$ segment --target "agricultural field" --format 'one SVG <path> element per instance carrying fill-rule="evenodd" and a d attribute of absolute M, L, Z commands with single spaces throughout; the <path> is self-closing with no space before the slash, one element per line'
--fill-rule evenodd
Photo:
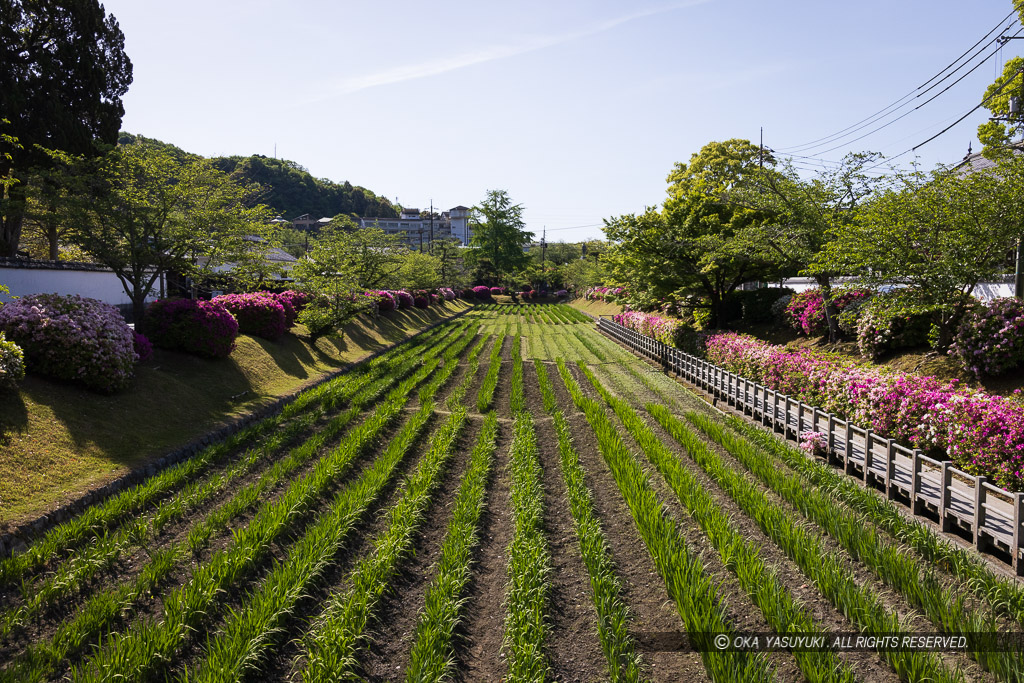
<path fill-rule="evenodd" d="M 1024 591 L 969 552 L 949 544 L 869 491 L 759 430 L 711 409 L 680 385 L 597 333 L 591 319 L 566 305 L 490 304 L 407 342 L 333 381 L 309 390 L 279 413 L 55 527 L 22 552 L 0 562 L 0 681 L 468 680 L 837 681 L 1017 681 L 1024 677 L 1021 649 L 977 646 L 966 652 L 716 650 L 713 636 L 743 633 L 982 634 L 1024 628 Z"/>

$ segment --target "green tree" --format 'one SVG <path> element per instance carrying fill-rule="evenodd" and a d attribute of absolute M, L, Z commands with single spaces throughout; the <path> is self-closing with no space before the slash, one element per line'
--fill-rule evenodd
<path fill-rule="evenodd" d="M 876 162 L 880 155 L 872 153 L 848 154 L 836 168 L 822 171 L 809 180 L 804 180 L 789 162 L 778 168 L 760 168 L 751 177 L 751 181 L 731 193 L 731 200 L 740 206 L 759 211 L 766 216 L 763 222 L 753 224 L 743 232 L 743 237 L 754 250 L 763 253 L 766 258 L 776 260 L 783 273 L 811 275 L 820 287 L 825 303 L 825 314 L 831 341 L 838 339 L 838 313 L 832 301 L 832 282 L 839 273 L 826 269 L 813 269 L 809 266 L 817 260 L 833 232 L 852 222 L 862 202 L 872 194 L 879 181 L 865 173 L 866 167 Z"/>
<path fill-rule="evenodd" d="M 7 0 L 0 4 L 0 100 L 0 112 L 11 121 L 7 131 L 21 142 L 17 145 L 4 144 L 0 158 L 0 177 L 9 177 L 21 182 L 0 185 L 0 256 L 15 256 L 19 245 L 25 210 L 26 177 L 32 167 L 49 167 L 51 159 L 43 149 L 59 150 L 77 155 L 94 155 L 98 153 L 97 142 L 114 145 L 124 112 L 121 99 L 132 82 L 132 64 L 124 52 L 124 37 L 113 15 L 107 15 L 98 0 Z"/>
<path fill-rule="evenodd" d="M 465 250 L 460 241 L 454 238 L 436 240 L 433 246 L 433 255 L 438 259 L 438 271 L 440 276 L 441 286 L 447 286 L 457 288 L 463 288 L 469 285 L 469 273 L 465 263 Z"/>
<path fill-rule="evenodd" d="M 99 262 L 111 268 L 132 300 L 135 319 L 141 321 L 145 299 L 162 274 L 173 271 L 196 280 L 207 279 L 227 264 L 246 261 L 257 248 L 252 245 L 254 236 L 266 245 L 268 210 L 262 205 L 250 206 L 248 192 L 203 159 L 194 159 L 182 165 L 164 150 L 143 144 L 120 146 L 96 161 L 80 160 L 73 162 L 78 185 L 73 192 L 75 218 L 72 239 Z"/>
<path fill-rule="evenodd" d="M 881 192 L 864 206 L 853 221 L 837 226 L 832 232 L 830 241 L 811 269 L 855 274 L 862 283 L 876 286 L 900 283 L 911 286 L 924 302 L 940 308 L 935 345 L 941 350 L 947 346 L 969 302 L 968 296 L 978 284 L 1001 273 L 1006 264 L 1006 256 L 1020 230 L 1020 217 L 1024 211 L 1024 160 L 1012 158 L 1003 161 L 990 173 L 963 173 L 941 167 L 929 174 L 918 172 L 897 175 L 897 186 Z"/>
<path fill-rule="evenodd" d="M 661 211 L 650 207 L 642 214 L 631 214 L 605 220 L 605 234 L 613 244 L 602 257 L 611 281 L 626 287 L 633 295 L 654 302 L 660 299 L 698 296 L 710 302 L 713 326 L 722 325 L 725 299 L 745 281 L 774 277 L 778 271 L 777 265 L 737 236 L 765 220 L 763 212 L 738 205 L 730 196 L 745 188 L 762 164 L 773 164 L 774 160 L 748 141 L 733 139 L 708 144 L 691 157 L 689 164 L 677 163 L 668 177 L 668 197 Z"/>
<path fill-rule="evenodd" d="M 522 217 L 523 207 L 519 204 L 513 204 L 506 190 L 489 190 L 484 200 L 472 209 L 471 227 L 473 234 L 470 256 L 471 263 L 482 276 L 507 285 L 516 272 L 525 268 L 531 258 L 522 247 L 531 241 L 535 233 L 526 230 Z"/>
<path fill-rule="evenodd" d="M 410 250 L 404 253 L 402 265 L 387 285 L 391 289 L 405 288 L 412 289 L 434 289 L 444 284 L 440 273 L 441 263 L 438 258 L 430 254 Z"/>

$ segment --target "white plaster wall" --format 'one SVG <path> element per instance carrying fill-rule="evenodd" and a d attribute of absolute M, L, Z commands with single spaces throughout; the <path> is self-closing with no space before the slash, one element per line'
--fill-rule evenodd
<path fill-rule="evenodd" d="M 75 294 L 100 300 L 113 305 L 130 304 L 131 300 L 125 292 L 120 281 L 113 272 L 76 270 L 31 268 L 14 268 L 0 267 L 0 285 L 6 285 L 10 291 L 10 295 L 0 294 L 0 301 L 8 301 L 11 297 L 42 293 Z"/>

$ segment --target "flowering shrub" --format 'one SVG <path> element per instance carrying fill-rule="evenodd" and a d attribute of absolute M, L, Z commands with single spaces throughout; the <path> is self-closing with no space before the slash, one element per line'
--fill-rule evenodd
<path fill-rule="evenodd" d="M 282 304 L 286 301 L 290 304 L 297 315 L 307 306 L 311 298 L 308 293 L 295 290 L 287 290 L 274 295 Z"/>
<path fill-rule="evenodd" d="M 377 308 L 378 312 L 386 312 L 396 310 L 398 306 L 397 301 L 393 293 L 386 290 L 380 290 L 366 293 L 376 300 Z"/>
<path fill-rule="evenodd" d="M 229 294 L 216 297 L 211 300 L 215 303 L 219 303 L 229 310 L 237 319 L 240 332 L 257 336 L 273 341 L 279 339 L 285 332 L 286 319 L 285 310 L 281 303 L 274 297 L 264 292 L 243 294 Z"/>
<path fill-rule="evenodd" d="M 457 296 L 453 289 L 446 287 L 441 287 L 438 291 L 445 301 L 451 301 L 456 300 Z"/>
<path fill-rule="evenodd" d="M 527 290 L 523 291 L 518 292 L 519 296 L 524 299 L 527 300 L 531 298 L 531 291 Z"/>
<path fill-rule="evenodd" d="M 792 299 L 792 295 L 784 295 L 770 305 L 771 317 L 774 322 L 779 325 L 789 325 L 789 320 L 787 312 L 789 303 Z"/>
<path fill-rule="evenodd" d="M 788 323 L 799 332 L 809 336 L 825 335 L 828 331 L 825 315 L 825 307 L 820 288 L 812 288 L 791 296 L 785 308 L 785 316 Z M 871 294 L 866 290 L 849 290 L 834 294 L 833 303 L 838 312 L 842 312 L 850 303 L 867 298 Z"/>
<path fill-rule="evenodd" d="M 955 380 L 944 382 L 932 377 L 889 371 L 830 355 L 816 354 L 807 350 L 792 351 L 743 335 L 724 333 L 706 339 L 707 358 L 728 370 L 823 409 L 882 435 L 938 455 L 944 452 L 956 466 L 970 473 L 988 476 L 1001 486 L 1016 490 L 1024 489 L 1024 408 L 1019 399 L 994 395 L 960 386 Z"/>
<path fill-rule="evenodd" d="M 414 297 L 414 304 L 416 308 L 425 309 L 429 307 L 429 301 L 426 296 L 418 295 Z"/>
<path fill-rule="evenodd" d="M 0 389 L 9 388 L 14 388 L 18 382 L 24 378 L 25 372 L 24 355 L 20 347 L 12 341 L 6 341 L 4 332 L 0 331 Z"/>
<path fill-rule="evenodd" d="M 1024 300 L 1011 297 L 994 299 L 966 314 L 949 349 L 951 355 L 957 358 L 964 367 L 976 376 L 1000 374 L 1024 364 Z"/>
<path fill-rule="evenodd" d="M 226 358 L 234 348 L 239 329 L 237 320 L 228 309 L 218 303 L 185 299 L 169 299 L 152 302 L 146 309 L 143 330 L 154 346 L 171 350 L 177 350 L 212 358 Z"/>
<path fill-rule="evenodd" d="M 491 295 L 501 295 L 505 293 L 505 289 L 502 287 L 491 287 L 489 291 Z"/>
<path fill-rule="evenodd" d="M 481 299 L 486 299 L 490 298 L 491 294 L 491 288 L 484 285 L 479 285 L 472 288 L 472 290 L 475 294 L 476 298 Z"/>
<path fill-rule="evenodd" d="M 131 380 L 136 359 L 131 330 L 114 307 L 94 299 L 54 294 L 38 294 L 15 299 L 0 308 L 0 328 L 9 340 L 22 348 L 28 370 L 60 379 L 79 382 L 99 391 L 110 392 L 125 388 Z"/>
<path fill-rule="evenodd" d="M 858 347 L 862 356 L 871 359 L 877 359 L 886 351 L 923 345 L 927 343 L 932 324 L 938 310 L 936 306 L 923 303 L 917 298 L 912 290 L 901 289 L 888 293 L 875 296 L 861 308 L 856 323 Z"/>
<path fill-rule="evenodd" d="M 394 293 L 396 300 L 399 309 L 405 309 L 412 308 L 414 304 L 413 296 L 408 292 L 403 290 L 399 290 Z"/>
<path fill-rule="evenodd" d="M 461 291 L 461 297 L 466 300 L 473 300 L 477 298 L 476 294 L 472 288 L 466 288 Z"/>
<path fill-rule="evenodd" d="M 697 334 L 694 329 L 681 320 L 635 311 L 628 311 L 613 316 L 613 320 L 619 324 L 640 333 L 654 338 L 668 345 L 690 353 L 698 352 Z"/>
<path fill-rule="evenodd" d="M 132 329 L 133 341 L 133 347 L 139 362 L 147 362 L 153 357 L 153 345 L 145 335 L 138 332 Z"/>
<path fill-rule="evenodd" d="M 584 293 L 585 300 L 597 300 L 609 302 L 614 302 L 624 300 L 628 295 L 623 287 L 612 288 L 600 286 L 587 289 Z"/>
<path fill-rule="evenodd" d="M 561 289 L 554 292 L 554 296 L 557 298 L 561 298 L 567 296 L 568 294 L 567 290 L 563 289 Z"/>
<path fill-rule="evenodd" d="M 819 457 L 823 457 L 827 456 L 828 450 L 828 439 L 826 434 L 821 432 L 809 430 L 806 430 L 800 433 L 800 447 L 807 451 L 811 454 Z"/>

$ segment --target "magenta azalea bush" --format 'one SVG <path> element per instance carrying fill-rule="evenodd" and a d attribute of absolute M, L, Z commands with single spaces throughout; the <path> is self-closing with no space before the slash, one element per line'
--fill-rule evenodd
<path fill-rule="evenodd" d="M 414 296 L 414 304 L 416 308 L 425 309 L 429 307 L 429 301 L 427 297 L 420 295 Z"/>
<path fill-rule="evenodd" d="M 0 329 L 9 341 L 21 346 L 28 370 L 56 378 L 77 382 L 98 391 L 111 392 L 126 388 L 132 378 L 136 357 L 131 329 L 114 307 L 91 298 L 53 294 L 37 294 L 15 299 L 0 308 Z"/>
<path fill-rule="evenodd" d="M 378 312 L 389 312 L 397 309 L 398 303 L 392 292 L 384 290 L 375 291 L 366 293 L 376 299 L 377 307 Z"/>
<path fill-rule="evenodd" d="M 961 323 L 949 351 L 965 368 L 977 377 L 999 375 L 1024 364 L 1024 300 L 1011 297 L 992 299 L 985 305 L 967 313 Z"/>
<path fill-rule="evenodd" d="M 970 473 L 988 476 L 998 485 L 1013 490 L 1024 490 L 1024 408 L 1019 399 L 993 395 L 961 386 L 954 380 L 944 382 L 932 377 L 885 370 L 834 356 L 814 353 L 808 350 L 791 351 L 745 335 L 722 333 L 706 339 L 706 353 L 708 360 L 742 376 L 825 410 L 875 432 L 936 455 L 946 454 L 956 466 Z"/>
<path fill-rule="evenodd" d="M 667 345 L 683 350 L 689 353 L 694 353 L 698 352 L 697 333 L 693 328 L 680 319 L 665 317 L 655 314 L 632 311 L 627 311 L 613 316 L 615 322 L 627 328 L 656 339 Z"/>
<path fill-rule="evenodd" d="M 5 339 L 4 332 L 0 331 L 0 389 L 12 389 L 24 378 L 25 372 L 24 354 L 20 347 L 13 342 Z"/>
<path fill-rule="evenodd" d="M 133 329 L 132 331 L 133 339 L 133 347 L 139 362 L 146 362 L 152 359 L 153 355 L 153 346 L 149 339 L 144 335 Z"/>
<path fill-rule="evenodd" d="M 820 288 L 812 288 L 791 296 L 785 308 L 785 318 L 791 327 L 808 336 L 814 336 L 826 334 L 828 330 L 825 314 L 825 307 Z M 833 298 L 834 305 L 840 313 L 853 302 L 863 300 L 871 295 L 867 290 L 849 290 L 836 294 Z"/>
<path fill-rule="evenodd" d="M 438 293 L 442 296 L 445 301 L 454 301 L 457 297 L 453 289 L 446 287 L 442 287 L 438 289 Z"/>
<path fill-rule="evenodd" d="M 311 299 L 310 293 L 294 290 L 287 290 L 273 295 L 284 305 L 286 301 L 292 308 L 297 316 L 307 306 Z M 291 323 L 287 325 L 291 328 Z"/>
<path fill-rule="evenodd" d="M 147 307 L 142 329 L 154 346 L 165 349 L 181 351 L 211 358 L 225 358 L 234 350 L 239 328 L 237 320 L 227 308 L 216 302 L 185 299 L 166 299 L 153 302 Z"/>
<path fill-rule="evenodd" d="M 255 293 L 229 294 L 215 297 L 210 301 L 224 306 L 234 315 L 238 322 L 239 332 L 261 337 L 273 341 L 278 340 L 286 332 L 286 316 L 284 307 L 275 297 L 265 292 L 253 292 Z"/>
<path fill-rule="evenodd" d="M 408 292 L 403 290 L 399 290 L 394 293 L 399 309 L 406 309 L 414 307 L 414 297 Z"/>
<path fill-rule="evenodd" d="M 491 294 L 491 288 L 485 285 L 480 285 L 472 287 L 472 289 L 477 299 L 486 299 L 490 298 Z"/>
<path fill-rule="evenodd" d="M 491 295 L 501 295 L 505 293 L 505 289 L 502 287 L 491 287 L 489 291 Z"/>
<path fill-rule="evenodd" d="M 609 302 L 624 301 L 628 296 L 626 290 L 621 287 L 614 288 L 600 286 L 588 288 L 584 293 L 585 300 L 597 300 Z"/>

